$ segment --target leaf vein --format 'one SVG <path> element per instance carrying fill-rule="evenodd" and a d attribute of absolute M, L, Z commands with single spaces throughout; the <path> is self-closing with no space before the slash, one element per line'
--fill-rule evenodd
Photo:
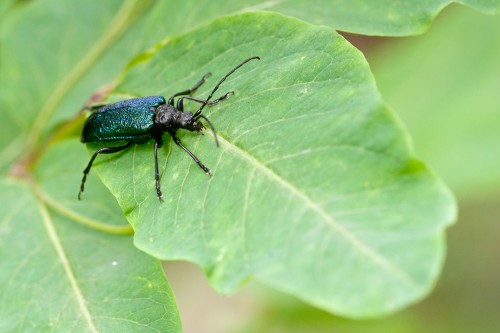
<path fill-rule="evenodd" d="M 54 247 L 61 264 L 63 267 L 81 311 L 81 313 L 84 317 L 87 324 L 91 332 L 98 332 L 93 322 L 89 309 L 88 309 L 82 292 L 78 285 L 76 278 L 72 270 L 60 239 L 52 220 L 45 206 L 38 202 L 37 205 L 50 240 Z"/>
<path fill-rule="evenodd" d="M 245 189 L 245 194 L 242 213 L 241 232 L 242 243 L 243 249 L 244 254 L 245 266 L 248 272 L 250 271 L 249 258 L 246 236 L 246 228 L 250 195 L 252 185 L 252 181 L 256 171 L 255 166 L 250 172 Z"/>
<path fill-rule="evenodd" d="M 374 249 L 370 247 L 347 229 L 341 225 L 320 206 L 316 203 L 308 196 L 291 183 L 284 179 L 273 170 L 250 154 L 237 146 L 231 143 L 221 136 L 218 140 L 236 154 L 248 161 L 258 169 L 275 181 L 280 185 L 288 190 L 302 201 L 313 211 L 317 213 L 320 217 L 334 229 L 357 250 L 382 268 L 390 273 L 404 283 L 418 289 L 418 283 L 406 272 L 389 261 Z"/>

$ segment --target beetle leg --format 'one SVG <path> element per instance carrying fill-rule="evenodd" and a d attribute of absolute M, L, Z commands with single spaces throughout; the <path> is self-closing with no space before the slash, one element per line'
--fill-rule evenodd
<path fill-rule="evenodd" d="M 189 96 L 185 96 L 178 99 L 176 108 L 180 111 L 183 111 L 183 100 L 185 99 L 193 101 L 201 104 L 205 104 L 209 106 L 215 105 L 216 104 L 222 101 L 227 99 L 230 95 L 234 94 L 234 91 L 230 91 L 217 99 L 216 100 L 207 102 L 206 100 L 203 100 Z"/>
<path fill-rule="evenodd" d="M 175 135 L 175 134 L 170 133 L 175 143 L 179 146 L 187 153 L 191 156 L 191 157 L 205 173 L 211 176 L 212 174 L 209 168 L 206 167 L 190 150 L 184 146 L 181 142 Z"/>
<path fill-rule="evenodd" d="M 98 154 L 109 154 L 118 152 L 123 150 L 127 148 L 134 143 L 132 142 L 128 142 L 127 144 L 123 146 L 113 147 L 105 147 L 101 148 L 94 152 L 87 166 L 84 170 L 83 173 L 83 177 L 81 183 L 80 190 L 78 194 L 78 199 L 81 200 L 81 195 L 84 191 L 84 187 L 88 173 L 89 173 L 93 163 Z"/>
<path fill-rule="evenodd" d="M 154 149 L 155 169 L 155 182 L 157 195 L 159 200 L 162 201 L 162 192 L 161 192 L 159 176 L 158 156 L 157 152 L 159 147 L 161 147 L 162 143 L 162 140 L 160 135 L 159 139 L 156 139 L 154 145 Z"/>
<path fill-rule="evenodd" d="M 194 93 L 202 84 L 206 82 L 206 79 L 211 75 L 210 71 L 209 73 L 205 74 L 200 81 L 196 83 L 196 85 L 189 89 L 176 93 L 169 98 L 168 103 L 169 104 L 173 106 L 174 106 L 174 98 L 178 96 L 185 95 L 190 95 Z"/>

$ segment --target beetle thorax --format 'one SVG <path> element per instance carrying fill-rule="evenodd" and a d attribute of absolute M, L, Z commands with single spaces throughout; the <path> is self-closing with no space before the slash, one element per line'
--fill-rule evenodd
<path fill-rule="evenodd" d="M 157 107 L 155 113 L 156 113 L 155 120 L 155 124 L 158 125 L 163 132 L 174 131 L 178 129 L 186 129 L 192 131 L 199 131 L 204 128 L 202 124 L 194 119 L 192 113 L 188 111 L 181 111 L 172 106 L 168 104 L 164 104 Z"/>

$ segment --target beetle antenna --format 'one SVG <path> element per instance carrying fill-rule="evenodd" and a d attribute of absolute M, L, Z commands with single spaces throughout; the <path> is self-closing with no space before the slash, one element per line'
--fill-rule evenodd
<path fill-rule="evenodd" d="M 208 104 L 209 100 L 213 97 L 214 93 L 218 90 L 219 86 L 232 74 L 238 69 L 246 63 L 254 59 L 256 59 L 260 60 L 260 57 L 256 56 L 254 56 L 245 60 L 239 64 L 235 67 L 222 78 L 217 84 L 212 91 L 209 96 L 206 100 L 196 112 L 193 116 L 194 119 L 199 119 L 197 118 L 201 117 L 201 113 L 204 107 Z M 210 123 L 206 117 L 203 117 L 209 123 L 213 130 L 213 126 Z"/>
<path fill-rule="evenodd" d="M 220 146 L 219 143 L 217 136 L 216 131 L 213 125 L 209 119 L 203 115 L 200 114 L 198 117 L 199 118 L 203 118 L 208 124 L 212 131 L 213 132 L 216 145 L 218 147 Z"/>

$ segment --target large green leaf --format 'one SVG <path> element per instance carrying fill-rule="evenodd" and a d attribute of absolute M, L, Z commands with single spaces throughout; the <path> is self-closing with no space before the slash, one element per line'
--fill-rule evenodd
<path fill-rule="evenodd" d="M 66 218 L 52 213 L 31 194 L 29 189 L 21 183 L 3 180 L 0 184 L 0 254 L 2 266 L 0 273 L 0 324 L 1 332 L 156 332 L 180 332 L 180 324 L 173 296 L 163 275 L 160 263 L 133 248 L 130 237 L 112 237 L 78 225 Z"/>
<path fill-rule="evenodd" d="M 131 67 L 111 99 L 159 94 L 166 96 L 189 87 L 210 69 L 215 81 L 242 59 L 258 53 L 263 60 L 248 64 L 225 82 L 220 94 L 233 89 L 237 95 L 205 112 L 218 129 L 221 148 L 217 149 L 210 135 L 201 136 L 180 131 L 179 136 L 215 174 L 208 178 L 189 157 L 169 140 L 160 153 L 164 203 L 159 203 L 154 190 L 153 142 L 135 146 L 125 153 L 101 158 L 95 168 L 116 197 L 136 231 L 135 245 L 158 258 L 191 260 L 204 267 L 213 285 L 221 292 L 232 292 L 249 276 L 328 310 L 355 317 L 373 316 L 395 310 L 424 296 L 434 283 L 443 260 L 443 229 L 454 219 L 454 202 L 448 191 L 412 154 L 406 135 L 381 101 L 368 67 L 361 54 L 331 29 L 313 26 L 277 15 L 261 13 L 227 17 L 179 38 L 171 38 L 148 59 Z M 210 88 L 208 82 L 196 96 L 206 96 Z"/>

